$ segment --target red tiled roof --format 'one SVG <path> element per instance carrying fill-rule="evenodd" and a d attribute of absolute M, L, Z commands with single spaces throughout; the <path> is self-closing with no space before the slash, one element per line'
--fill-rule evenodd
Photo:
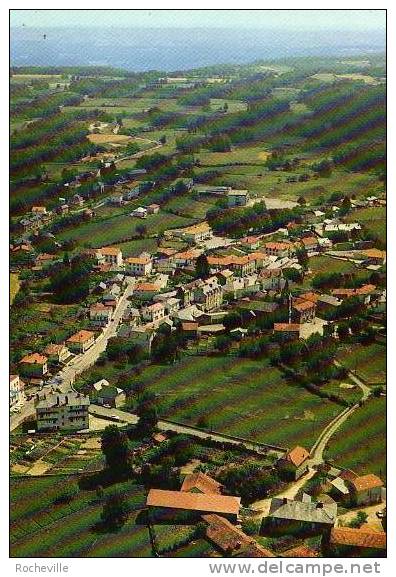
<path fill-rule="evenodd" d="M 103 254 L 101 255 L 111 255 L 116 256 L 120 253 L 121 253 L 120 249 L 116 247 L 112 247 L 111 246 L 107 247 L 103 247 L 98 250 Z"/>
<path fill-rule="evenodd" d="M 20 360 L 20 363 L 36 364 L 40 364 L 41 365 L 46 363 L 48 359 L 47 358 L 47 357 L 38 353 L 35 353 L 27 355 Z"/>
<path fill-rule="evenodd" d="M 65 347 L 65 345 L 63 344 L 57 344 L 52 343 L 48 344 L 44 351 L 47 355 L 51 355 L 60 353 Z"/>
<path fill-rule="evenodd" d="M 137 291 L 149 292 L 154 291 L 152 292 L 158 291 L 160 290 L 159 286 L 155 284 L 151 283 L 141 283 L 137 285 L 136 285 L 134 290 Z"/>
<path fill-rule="evenodd" d="M 208 525 L 206 536 L 218 547 L 224 552 L 232 551 L 233 554 L 249 557 L 275 557 L 271 552 L 263 547 L 252 538 L 247 536 L 244 532 L 239 529 L 222 516 L 214 514 L 203 515 L 202 518 Z"/>
<path fill-rule="evenodd" d="M 375 531 L 366 529 L 359 529 L 344 527 L 334 527 L 331 529 L 330 540 L 330 544 L 335 545 L 358 547 L 366 548 L 385 549 L 386 547 L 386 532 Z"/>
<path fill-rule="evenodd" d="M 264 245 L 266 249 L 275 250 L 286 250 L 290 248 L 290 243 L 280 242 L 268 242 Z"/>
<path fill-rule="evenodd" d="M 240 507 L 240 497 L 218 495 L 165 490 L 157 489 L 151 489 L 147 497 L 147 506 L 171 508 L 186 510 L 211 512 L 238 515 Z"/>
<path fill-rule="evenodd" d="M 195 331 L 197 330 L 199 325 L 198 324 L 197 322 L 185 322 L 183 323 L 182 324 L 182 330 L 187 331 Z"/>
<path fill-rule="evenodd" d="M 94 337 L 94 333 L 91 331 L 84 330 L 80 330 L 80 331 L 74 334 L 66 340 L 68 341 L 66 342 L 77 343 L 82 343 L 87 341 Z"/>
<path fill-rule="evenodd" d="M 309 452 L 304 448 L 300 446 L 296 446 L 287 453 L 286 452 L 285 459 L 290 462 L 291 462 L 294 466 L 299 467 L 305 460 L 309 458 Z"/>
<path fill-rule="evenodd" d="M 195 488 L 206 494 L 221 494 L 221 490 L 222 484 L 216 481 L 202 472 L 197 472 L 199 473 L 190 474 L 185 477 L 183 483 L 181 487 L 181 491 L 190 491 Z"/>
<path fill-rule="evenodd" d="M 318 557 L 318 553 L 312 549 L 304 545 L 301 545 L 283 552 L 282 555 L 283 557 L 306 558 L 311 558 Z"/>
<path fill-rule="evenodd" d="M 362 491 L 378 487 L 382 487 L 383 483 L 381 479 L 377 476 L 373 474 L 367 474 L 367 475 L 355 477 L 354 479 L 349 480 L 349 481 L 355 489 L 357 491 Z"/>
<path fill-rule="evenodd" d="M 299 332 L 300 330 L 300 325 L 296 323 L 274 323 L 274 331 L 283 332 Z"/>
<path fill-rule="evenodd" d="M 130 257 L 126 259 L 126 263 L 129 264 L 149 264 L 151 261 L 151 257 Z"/>
<path fill-rule="evenodd" d="M 308 293 L 301 294 L 298 298 L 307 301 L 309 301 L 316 304 L 318 302 L 320 294 L 319 296 L 318 294 L 311 292 L 306 292 Z"/>
<path fill-rule="evenodd" d="M 299 299 L 294 299 L 293 304 L 293 308 L 300 312 L 303 311 L 314 308 L 315 307 L 315 303 L 308 300 L 305 300 L 297 298 Z"/>

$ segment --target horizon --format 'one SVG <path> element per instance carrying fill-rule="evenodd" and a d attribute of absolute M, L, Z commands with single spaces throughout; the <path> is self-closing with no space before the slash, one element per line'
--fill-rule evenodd
<path fill-rule="evenodd" d="M 164 9 L 152 10 L 24 10 L 10 10 L 10 27 L 14 29 L 19 28 L 80 28 L 103 29 L 107 28 L 158 29 L 197 29 L 260 30 L 264 31 L 285 30 L 297 32 L 313 31 L 322 32 L 330 31 L 345 32 L 386 32 L 386 10 L 380 10 L 268 10 L 216 10 L 168 10 Z M 212 25 L 217 22 L 219 16 L 222 20 L 222 26 Z M 350 21 L 354 21 L 354 26 L 350 26 Z"/>

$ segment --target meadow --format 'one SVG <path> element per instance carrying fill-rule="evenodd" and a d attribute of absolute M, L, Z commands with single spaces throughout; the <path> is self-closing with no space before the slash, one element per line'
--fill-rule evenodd
<path fill-rule="evenodd" d="M 382 243 L 386 243 L 386 207 L 368 207 L 355 210 L 348 215 L 346 219 L 349 222 L 358 221 L 369 231 L 376 235 Z"/>

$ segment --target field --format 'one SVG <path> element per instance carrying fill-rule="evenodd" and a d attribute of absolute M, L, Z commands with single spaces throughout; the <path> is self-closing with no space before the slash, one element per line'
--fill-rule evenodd
<path fill-rule="evenodd" d="M 148 389 L 158 395 L 160 415 L 187 424 L 195 424 L 201 415 L 205 415 L 214 430 L 283 446 L 293 446 L 298 443 L 310 447 L 320 432 L 340 411 L 340 407 L 332 402 L 321 399 L 295 384 L 287 381 L 279 370 L 269 366 L 268 362 L 248 360 L 230 357 L 186 357 L 173 366 L 152 365 L 145 368 L 139 376 L 139 380 L 146 385 Z"/>
<path fill-rule="evenodd" d="M 325 459 L 333 459 L 336 465 L 352 469 L 359 474 L 375 473 L 386 481 L 386 398 L 373 398 L 353 413 L 332 438 L 325 454 Z"/>
<path fill-rule="evenodd" d="M 88 134 L 88 138 L 92 143 L 97 144 L 125 144 L 131 140 L 131 137 L 125 135 L 117 134 L 101 134 Z"/>
<path fill-rule="evenodd" d="M 77 484 L 77 479 L 72 477 L 54 476 L 45 478 L 19 479 L 10 483 L 11 524 L 10 532 L 11 557 L 152 557 L 152 551 L 147 527 L 136 522 L 137 513 L 145 506 L 145 490 L 132 482 L 122 483 L 104 490 L 106 495 L 117 489 L 126 496 L 132 512 L 127 522 L 119 532 L 112 533 L 99 531 L 94 527 L 100 520 L 102 505 L 96 498 L 95 492 L 80 490 L 77 496 L 68 504 L 55 505 L 54 501 L 62 492 L 66 484 L 69 486 Z"/>
<path fill-rule="evenodd" d="M 334 258 L 327 256 L 314 256 L 309 259 L 309 267 L 313 274 L 322 273 L 348 273 L 356 271 L 357 273 L 357 270 L 354 264 L 348 261 Z"/>
<path fill-rule="evenodd" d="M 92 247 L 98 247 L 109 244 L 116 244 L 128 240 L 136 234 L 136 226 L 143 224 L 147 227 L 147 236 L 156 235 L 169 228 L 174 228 L 187 226 L 196 222 L 191 219 L 163 212 L 153 215 L 144 220 L 129 216 L 129 214 L 119 214 L 113 217 L 90 221 L 81 225 L 77 228 L 71 228 L 64 230 L 57 235 L 57 239 L 61 241 L 72 240 L 78 241 L 81 246 Z"/>
<path fill-rule="evenodd" d="M 384 243 L 386 243 L 386 207 L 368 207 L 366 208 L 358 209 L 352 212 L 346 219 L 347 221 L 352 222 L 357 220 L 359 222 L 367 229 L 374 234 Z"/>
<path fill-rule="evenodd" d="M 11 273 L 10 276 L 10 304 L 12 304 L 17 293 L 18 293 L 20 286 L 19 275 L 15 273 Z"/>
<path fill-rule="evenodd" d="M 344 345 L 339 351 L 337 357 L 340 362 L 350 370 L 356 371 L 357 376 L 362 378 L 368 384 L 377 385 L 386 383 L 386 346 L 376 343 L 365 346 L 356 344 L 350 345 Z"/>

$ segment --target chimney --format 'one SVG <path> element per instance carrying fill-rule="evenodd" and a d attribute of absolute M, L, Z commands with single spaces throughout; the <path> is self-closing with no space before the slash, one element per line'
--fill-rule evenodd
<path fill-rule="evenodd" d="M 57 396 L 57 398 L 56 405 L 59 406 L 60 402 L 59 396 Z"/>
<path fill-rule="evenodd" d="M 283 500 L 283 504 L 287 504 L 288 502 L 288 498 L 287 497 L 283 497 L 282 502 Z"/>
<path fill-rule="evenodd" d="M 322 509 L 324 504 L 322 502 L 318 502 L 316 506 L 317 509 Z"/>
<path fill-rule="evenodd" d="M 65 403 L 67 406 L 68 402 L 68 397 L 66 394 L 65 399 Z"/>

